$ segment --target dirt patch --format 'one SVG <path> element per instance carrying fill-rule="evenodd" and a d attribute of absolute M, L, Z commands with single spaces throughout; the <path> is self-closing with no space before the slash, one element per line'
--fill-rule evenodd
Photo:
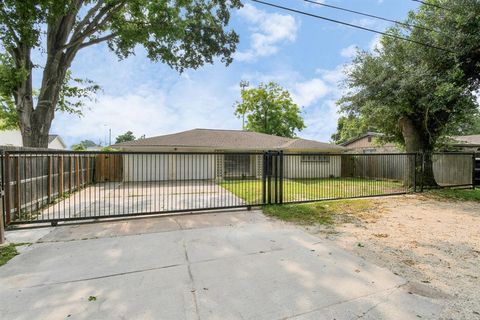
<path fill-rule="evenodd" d="M 440 319 L 480 319 L 480 292 L 479 288 L 480 278 L 480 207 L 479 203 L 438 200 L 423 196 L 414 195 L 376 199 L 372 200 L 375 210 L 364 210 L 357 214 L 350 212 L 339 218 L 333 232 L 320 227 L 310 229 L 320 236 L 332 240 L 342 247 L 357 254 L 378 265 L 386 267 L 409 281 L 409 287 L 412 292 L 430 298 L 443 300 L 446 306 Z"/>

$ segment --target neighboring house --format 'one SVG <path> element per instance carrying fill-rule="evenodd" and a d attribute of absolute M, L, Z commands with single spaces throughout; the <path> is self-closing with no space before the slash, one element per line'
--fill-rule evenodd
<path fill-rule="evenodd" d="M 458 151 L 471 152 L 480 152 L 480 135 L 467 135 L 463 136 L 454 136 L 452 137 L 453 141 L 451 145 L 454 149 Z"/>
<path fill-rule="evenodd" d="M 382 133 L 372 132 L 368 132 L 364 134 L 341 144 L 341 146 L 347 148 L 349 152 L 360 153 L 398 153 L 403 151 L 399 149 L 396 145 L 392 143 L 380 144 L 378 140 L 379 136 L 380 137 L 384 135 Z"/>
<path fill-rule="evenodd" d="M 124 155 L 123 160 L 123 169 L 124 181 L 159 180 L 218 179 L 233 177 L 261 177 L 263 169 L 263 151 L 282 151 L 290 156 L 284 158 L 284 178 L 341 176 L 341 157 L 337 155 L 330 156 L 322 154 L 344 152 L 345 148 L 332 144 L 297 138 L 293 139 L 260 133 L 235 130 L 195 129 L 187 131 L 115 144 L 111 147 L 124 151 L 133 151 L 146 152 L 150 151 L 174 153 L 178 154 Z"/>
<path fill-rule="evenodd" d="M 51 135 L 49 135 L 49 139 L 48 148 L 53 149 L 62 150 L 67 149 L 67 147 L 61 136 L 53 134 Z"/>
<path fill-rule="evenodd" d="M 22 147 L 23 143 L 21 134 L 20 130 L 7 130 L 3 131 L 0 131 L 0 146 L 7 146 Z M 51 149 L 63 150 L 67 148 L 67 147 L 60 135 L 49 135 L 49 139 L 48 148 Z"/>

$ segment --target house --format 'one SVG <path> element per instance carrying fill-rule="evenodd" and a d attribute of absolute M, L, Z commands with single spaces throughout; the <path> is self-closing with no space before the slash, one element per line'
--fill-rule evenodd
<path fill-rule="evenodd" d="M 261 177 L 263 169 L 263 151 L 282 151 L 291 156 L 285 157 L 284 168 L 284 178 L 317 177 L 341 176 L 341 158 L 339 154 L 344 152 L 344 148 L 336 145 L 307 139 L 280 137 L 261 133 L 235 130 L 195 129 L 177 133 L 125 142 L 112 145 L 112 147 L 123 151 L 154 152 L 164 152 L 169 154 L 127 154 L 123 156 L 123 169 L 124 181 L 167 180 L 186 180 Z"/>
<path fill-rule="evenodd" d="M 346 148 L 351 152 L 358 153 L 399 153 L 404 151 L 400 149 L 393 143 L 380 144 L 378 140 L 379 136 L 380 137 L 384 135 L 382 133 L 372 132 L 368 132 L 348 141 L 340 145 Z"/>
<path fill-rule="evenodd" d="M 451 145 L 454 149 L 458 151 L 471 152 L 480 152 L 480 135 L 465 135 L 463 136 L 453 136 L 452 139 Z"/>
<path fill-rule="evenodd" d="M 0 131 L 0 146 L 5 146 L 22 147 L 23 143 L 21 134 L 20 130 L 7 130 L 3 131 Z M 67 147 L 61 136 L 53 134 L 49 136 L 48 148 L 51 149 L 62 150 L 67 149 Z"/>

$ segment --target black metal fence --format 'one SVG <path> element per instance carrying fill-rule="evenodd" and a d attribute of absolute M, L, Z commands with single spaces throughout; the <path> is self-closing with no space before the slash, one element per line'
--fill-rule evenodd
<path fill-rule="evenodd" d="M 258 206 L 267 204 L 299 202 L 402 194 L 417 191 L 421 173 L 421 156 L 414 154 L 343 154 L 262 152 L 234 153 L 132 152 L 5 151 L 2 156 L 2 184 L 5 192 L 4 201 L 4 217 L 6 225 L 115 217 L 227 208 Z M 474 183 L 475 159 L 471 154 L 438 154 L 434 164 L 435 177 L 446 186 L 470 186 Z"/>

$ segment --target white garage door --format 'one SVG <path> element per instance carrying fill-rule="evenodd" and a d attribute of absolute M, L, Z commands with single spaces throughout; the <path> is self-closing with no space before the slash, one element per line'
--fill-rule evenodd
<path fill-rule="evenodd" d="M 215 171 L 216 155 L 212 154 L 128 154 L 123 156 L 124 162 L 124 181 L 128 182 L 139 181 L 154 181 L 177 180 L 195 180 L 214 179 L 216 175 Z"/>

